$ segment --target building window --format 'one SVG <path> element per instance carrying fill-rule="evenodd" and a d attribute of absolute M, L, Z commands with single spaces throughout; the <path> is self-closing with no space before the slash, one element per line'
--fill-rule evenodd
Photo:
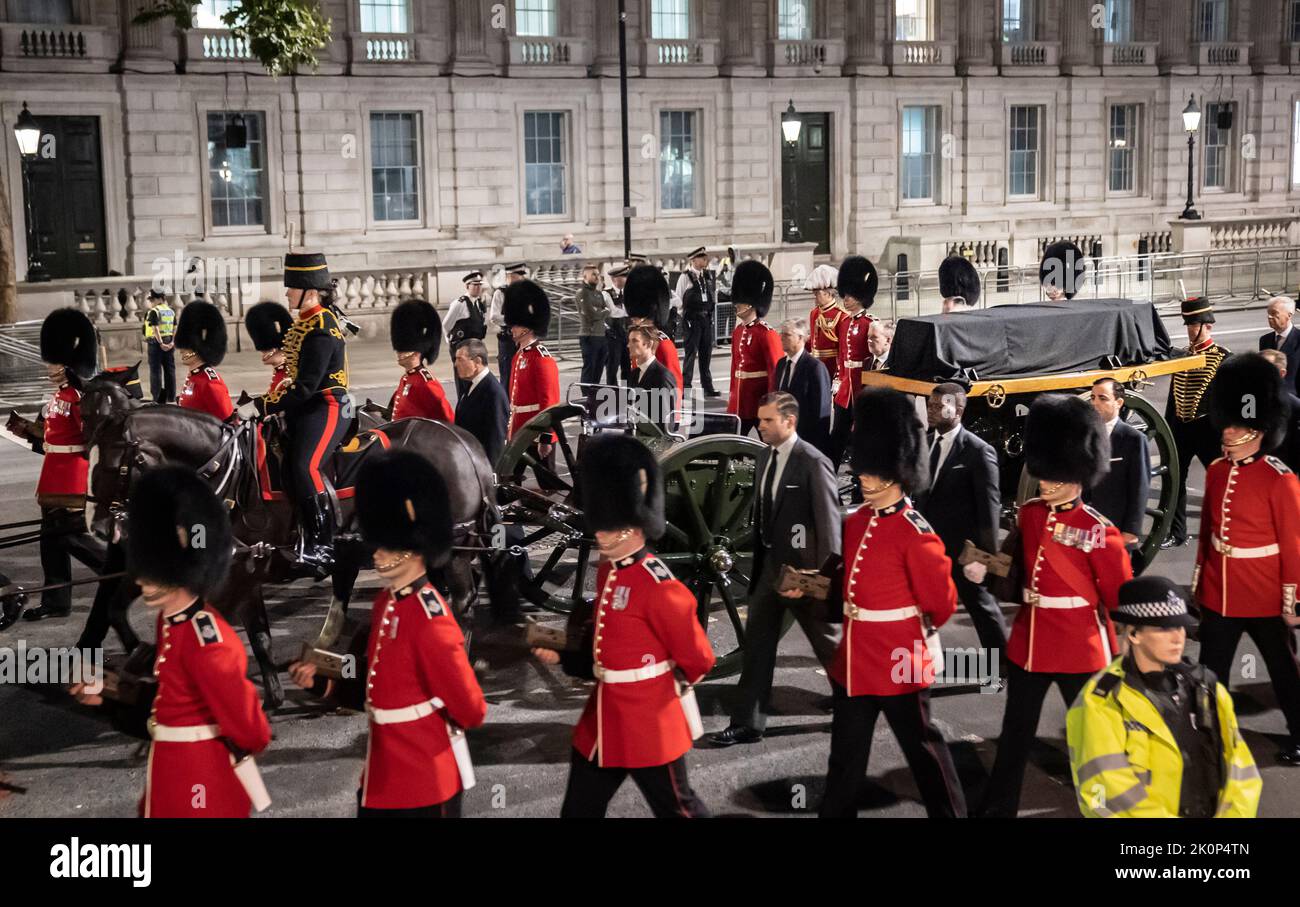
<path fill-rule="evenodd" d="M 1290 43 L 1300 43 L 1300 0 L 1289 0 L 1288 31 Z"/>
<path fill-rule="evenodd" d="M 516 0 L 515 9 L 516 35 L 523 36 L 554 37 L 557 33 L 557 20 L 555 0 Z"/>
<path fill-rule="evenodd" d="M 372 181 L 373 215 L 375 221 L 417 221 L 420 216 L 420 190 L 419 171 L 420 161 L 419 114 L 404 112 L 371 112 L 370 117 L 370 161 Z"/>
<path fill-rule="evenodd" d="M 408 0 L 360 0 L 361 28 L 362 33 L 408 33 L 410 29 Z"/>
<path fill-rule="evenodd" d="M 1136 104 L 1113 105 L 1110 110 L 1108 145 L 1108 187 L 1110 192 L 1115 194 L 1134 193 L 1137 189 L 1136 174 L 1137 170 L 1140 108 Z"/>
<path fill-rule="evenodd" d="M 1227 0 L 1198 0 L 1197 15 L 1197 30 L 1198 40 L 1202 42 L 1222 42 L 1226 40 L 1227 28 Z"/>
<path fill-rule="evenodd" d="M 930 0 L 895 0 L 895 41 L 930 41 Z"/>
<path fill-rule="evenodd" d="M 1041 108 L 1030 106 L 1014 106 L 1010 108 L 1008 190 L 1009 197 L 1023 199 L 1039 197 L 1039 168 L 1041 152 L 1040 114 Z"/>
<path fill-rule="evenodd" d="M 527 216 L 557 216 L 566 214 L 566 114 L 562 112 L 525 112 L 524 117 L 524 131 L 526 210 Z"/>
<path fill-rule="evenodd" d="M 935 150 L 937 142 L 939 108 L 932 106 L 903 107 L 902 116 L 901 166 L 901 196 L 904 201 L 921 200 L 932 200 L 936 197 L 937 175 Z"/>
<path fill-rule="evenodd" d="M 660 209 L 668 211 L 696 211 L 696 184 L 695 180 L 697 169 L 696 146 L 696 111 L 660 111 Z"/>
<path fill-rule="evenodd" d="M 1203 133 L 1204 155 L 1202 187 L 1207 190 L 1227 190 L 1231 183 L 1231 161 L 1232 129 L 1220 129 L 1217 120 L 1220 115 L 1232 113 L 1235 106 L 1231 103 L 1207 103 L 1203 120 Z"/>
<path fill-rule="evenodd" d="M 778 12 L 778 34 L 779 40 L 789 41 L 808 40 L 811 36 L 811 0 L 780 0 Z"/>
<path fill-rule="evenodd" d="M 1023 43 L 1035 40 L 1034 17 L 1034 0 L 1003 0 L 1003 39 L 1005 43 Z"/>
<path fill-rule="evenodd" d="M 72 24 L 74 20 L 71 0 L 9 0 L 8 16 L 10 22 L 58 25 Z M 0 12 L 4 6 L 0 4 Z"/>
<path fill-rule="evenodd" d="M 655 40 L 684 40 L 690 38 L 690 0 L 651 0 L 651 37 Z"/>
<path fill-rule="evenodd" d="M 236 5 L 237 0 L 202 0 L 201 4 L 194 10 L 195 24 L 200 29 L 227 29 L 222 17 Z"/>
<path fill-rule="evenodd" d="M 1129 43 L 1133 41 L 1133 0 L 1106 0 L 1105 9 L 1106 20 L 1105 25 L 1105 42 L 1110 43 Z"/>
<path fill-rule="evenodd" d="M 266 196 L 266 182 L 263 114 L 254 112 L 242 111 L 212 111 L 207 114 L 207 147 L 212 221 L 213 227 L 265 226 L 264 200 Z M 243 147 L 229 147 L 239 141 L 239 123 L 243 124 Z"/>

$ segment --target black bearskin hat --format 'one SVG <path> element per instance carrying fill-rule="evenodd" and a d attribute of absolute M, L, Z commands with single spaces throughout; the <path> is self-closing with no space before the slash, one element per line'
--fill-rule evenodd
<path fill-rule="evenodd" d="M 325 256 L 321 253 L 291 253 L 286 254 L 284 258 L 284 287 L 289 288 L 324 291 L 332 289 L 332 284 Z"/>
<path fill-rule="evenodd" d="M 837 282 L 837 291 L 841 298 L 852 296 L 860 302 L 865 310 L 873 305 L 879 281 L 877 272 L 873 264 L 866 257 L 855 255 L 844 258 L 839 268 Z"/>
<path fill-rule="evenodd" d="M 1040 265 L 1040 284 L 1061 289 L 1067 299 L 1072 299 L 1080 289 L 1087 264 L 1084 254 L 1075 243 L 1067 241 L 1059 241 L 1046 246 Z"/>
<path fill-rule="evenodd" d="M 890 388 L 872 387 L 862 391 L 855 401 L 852 434 L 851 466 L 854 473 L 870 475 L 897 482 L 906 494 L 914 494 L 925 490 L 929 475 L 928 450 L 925 444 L 925 430 L 911 396 Z"/>
<path fill-rule="evenodd" d="M 96 332 L 88 317 L 78 309 L 68 307 L 54 310 L 43 321 L 40 333 L 40 353 L 42 360 L 53 365 L 60 365 L 84 379 L 90 378 L 95 372 L 96 354 Z"/>
<path fill-rule="evenodd" d="M 356 484 L 356 513 L 362 536 L 367 544 L 396 551 L 411 551 L 421 554 L 429 568 L 441 567 L 450 558 L 452 541 L 452 523 L 449 504 L 449 493 L 443 478 L 427 458 L 410 450 L 391 449 L 370 457 L 360 469 Z"/>
<path fill-rule="evenodd" d="M 286 306 L 274 301 L 263 301 L 251 307 L 245 315 L 245 328 L 257 352 L 265 352 L 280 348 L 285 334 L 293 324 L 293 318 Z"/>
<path fill-rule="evenodd" d="M 443 337 L 441 319 L 434 306 L 422 299 L 411 299 L 400 303 L 392 313 L 390 321 L 390 339 L 394 351 L 401 352 L 418 351 L 425 362 L 433 362 L 437 359 Z"/>
<path fill-rule="evenodd" d="M 1261 449 L 1267 452 L 1276 449 L 1285 436 L 1289 406 L 1283 395 L 1283 380 L 1277 368 L 1259 353 L 1245 353 L 1230 356 L 1221 364 L 1210 387 L 1209 413 L 1212 424 L 1220 431 L 1231 426 L 1258 430 L 1263 436 Z"/>
<path fill-rule="evenodd" d="M 939 292 L 945 298 L 959 296 L 964 298 L 971 307 L 977 306 L 981 293 L 981 284 L 978 272 L 971 262 L 963 256 L 953 256 L 946 257 L 938 268 Z"/>
<path fill-rule="evenodd" d="M 630 317 L 649 318 L 659 327 L 667 326 L 670 314 L 670 290 L 663 272 L 657 267 L 645 263 L 632 268 L 628 275 L 623 291 L 623 302 L 625 310 Z"/>
<path fill-rule="evenodd" d="M 507 326 L 519 326 L 527 328 L 539 337 L 545 337 L 548 331 L 551 313 L 550 301 L 543 289 L 531 280 L 521 279 L 505 288 L 502 314 Z"/>
<path fill-rule="evenodd" d="M 227 350 L 227 330 L 223 314 L 215 304 L 201 300 L 194 300 L 187 304 L 181 311 L 174 339 L 175 347 L 194 351 L 207 366 L 218 366 L 223 360 Z"/>
<path fill-rule="evenodd" d="M 649 541 L 659 538 L 664 532 L 664 490 L 661 472 L 654 454 L 641 442 L 632 436 L 606 433 L 594 436 L 584 445 L 579 460 L 579 501 L 583 508 L 588 531 L 608 531 L 631 527 L 641 528 Z"/>
<path fill-rule="evenodd" d="M 764 318 L 770 309 L 774 286 L 774 280 L 771 271 L 759 261 L 750 259 L 739 264 L 735 270 L 731 288 L 733 305 L 742 304 L 752 305 L 758 318 Z"/>
<path fill-rule="evenodd" d="M 226 580 L 232 559 L 233 536 L 227 507 L 193 469 L 173 466 L 161 466 L 146 471 L 131 490 L 128 503 L 126 548 L 127 570 L 136 579 L 168 586 L 185 588 L 204 598 L 212 596 Z"/>
<path fill-rule="evenodd" d="M 1055 482 L 1079 483 L 1086 489 L 1096 484 L 1109 470 L 1110 452 L 1109 434 L 1097 411 L 1084 398 L 1063 394 L 1045 394 L 1035 399 L 1030 407 L 1024 434 L 1024 449 L 1027 469 L 1034 479 Z"/>

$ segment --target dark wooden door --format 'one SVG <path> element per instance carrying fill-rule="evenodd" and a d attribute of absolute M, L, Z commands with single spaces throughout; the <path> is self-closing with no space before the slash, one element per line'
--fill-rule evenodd
<path fill-rule="evenodd" d="M 99 122 L 95 116 L 39 116 L 42 135 L 37 157 L 30 164 L 31 217 L 34 221 L 36 244 L 43 265 L 53 279 L 106 276 L 107 260 Z"/>
<path fill-rule="evenodd" d="M 816 242 L 816 253 L 829 253 L 830 221 L 829 169 L 830 165 L 830 115 L 826 113 L 801 113 L 802 125 L 798 142 L 793 145 L 782 140 L 782 221 L 783 239 L 788 242 Z"/>

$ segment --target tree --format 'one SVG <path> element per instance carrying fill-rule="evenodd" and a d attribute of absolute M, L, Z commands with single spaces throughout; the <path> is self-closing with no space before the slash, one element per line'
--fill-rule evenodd
<path fill-rule="evenodd" d="M 331 21 L 322 14 L 313 0 L 239 0 L 221 18 L 235 37 L 247 41 L 251 53 L 272 77 L 294 72 L 302 66 L 318 66 L 317 51 L 329 42 L 331 35 Z M 194 8 L 200 4 L 195 0 L 156 0 L 155 6 L 136 15 L 134 23 L 143 24 L 170 17 L 178 29 L 187 30 L 194 27 Z"/>

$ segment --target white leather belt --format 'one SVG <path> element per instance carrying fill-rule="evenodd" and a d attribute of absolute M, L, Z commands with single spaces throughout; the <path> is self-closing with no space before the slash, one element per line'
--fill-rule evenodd
<path fill-rule="evenodd" d="M 858 361 L 846 360 L 844 364 L 845 368 L 855 368 L 860 369 L 864 367 L 864 361 Z"/>
<path fill-rule="evenodd" d="M 768 371 L 738 371 L 735 376 L 740 379 L 745 379 L 768 378 Z"/>
<path fill-rule="evenodd" d="M 532 405 L 515 406 L 511 407 L 513 412 L 524 413 L 538 411 L 540 408 L 540 404 L 530 404 Z"/>
<path fill-rule="evenodd" d="M 1216 551 L 1230 558 L 1260 558 L 1279 554 L 1280 550 L 1278 543 L 1262 546 L 1245 548 L 1224 543 L 1218 536 L 1212 534 L 1212 545 Z"/>
<path fill-rule="evenodd" d="M 435 697 L 430 700 L 406 707 L 393 709 L 380 709 L 367 705 L 367 711 L 372 722 L 379 725 L 406 723 L 418 720 L 433 714 L 445 705 L 439 698 Z"/>
<path fill-rule="evenodd" d="M 1090 607 L 1090 602 L 1085 598 L 1078 596 L 1043 596 L 1025 588 L 1023 597 L 1025 602 L 1039 608 L 1060 609 L 1068 609 Z"/>
<path fill-rule="evenodd" d="M 854 620 L 870 622 L 892 622 L 920 616 L 920 609 L 916 606 L 908 606 L 899 608 L 880 610 L 864 609 L 850 604 L 845 606 L 845 615 Z"/>
<path fill-rule="evenodd" d="M 161 742 L 192 743 L 215 739 L 219 736 L 219 727 L 215 725 L 183 726 L 165 726 L 150 723 L 150 733 L 153 740 Z"/>
<path fill-rule="evenodd" d="M 594 668 L 595 677 L 603 683 L 628 683 L 652 679 L 671 671 L 675 663 L 671 660 L 661 661 L 637 669 L 613 670 L 606 669 L 597 664 Z"/>
<path fill-rule="evenodd" d="M 44 445 L 45 452 L 50 453 L 58 453 L 62 454 L 81 453 L 86 449 L 84 445 Z"/>

